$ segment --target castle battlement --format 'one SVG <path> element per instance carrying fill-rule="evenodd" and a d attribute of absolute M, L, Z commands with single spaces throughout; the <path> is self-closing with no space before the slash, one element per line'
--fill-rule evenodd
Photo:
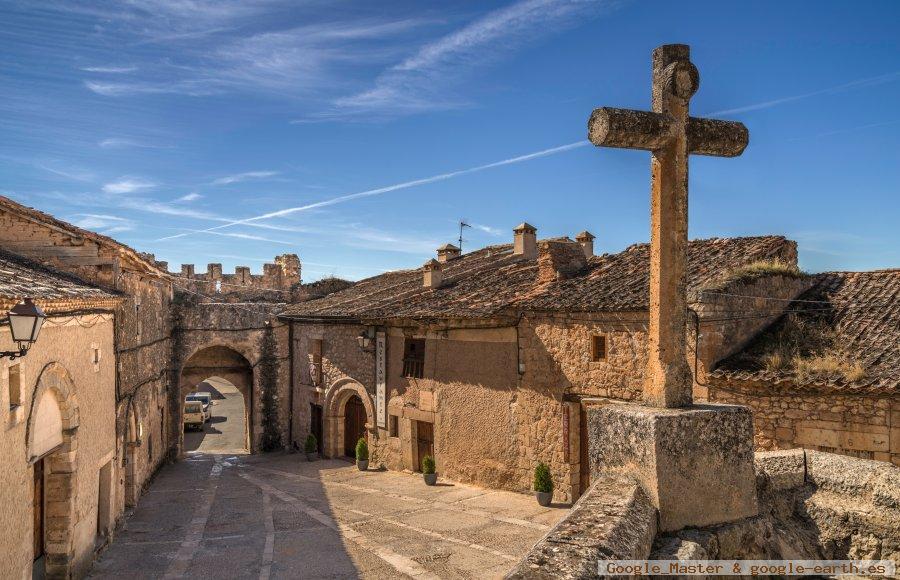
<path fill-rule="evenodd" d="M 206 273 L 196 273 L 194 264 L 182 264 L 180 274 L 173 274 L 178 278 L 190 280 L 193 284 L 193 290 L 207 294 L 233 294 L 247 291 L 272 290 L 289 291 L 294 284 L 299 284 L 301 280 L 301 264 L 299 258 L 296 254 L 283 254 L 275 257 L 274 263 L 267 263 L 263 265 L 262 274 L 253 274 L 248 266 L 236 266 L 233 274 L 223 273 L 222 263 L 213 263 L 207 264 Z"/>

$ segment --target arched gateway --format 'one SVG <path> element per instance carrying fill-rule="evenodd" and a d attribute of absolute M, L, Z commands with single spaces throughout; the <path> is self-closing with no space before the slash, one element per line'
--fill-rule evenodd
<path fill-rule="evenodd" d="M 221 434 L 224 421 L 232 420 L 230 426 L 237 422 L 243 422 L 243 436 L 239 446 L 252 451 L 257 449 L 260 430 L 260 421 L 254 386 L 254 367 L 245 356 L 233 348 L 221 344 L 199 348 L 184 363 L 180 375 L 179 423 L 183 426 L 183 403 L 185 396 L 196 391 L 209 391 L 218 404 L 213 406 L 213 419 L 204 429 L 216 434 Z M 222 404 L 236 389 L 243 398 L 243 405 Z M 181 433 L 179 446 L 182 451 L 191 451 L 196 445 L 186 445 L 183 428 L 179 428 Z M 243 414 L 243 417 L 230 417 L 221 415 L 231 408 L 233 413 Z"/>
<path fill-rule="evenodd" d="M 333 383 L 325 395 L 325 422 L 324 429 L 325 433 L 324 450 L 327 457 L 352 456 L 354 447 L 359 437 L 365 437 L 374 430 L 374 406 L 371 396 L 361 384 L 346 377 Z"/>

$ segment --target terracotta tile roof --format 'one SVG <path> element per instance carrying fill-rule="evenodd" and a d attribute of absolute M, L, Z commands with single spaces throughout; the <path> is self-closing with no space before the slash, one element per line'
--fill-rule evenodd
<path fill-rule="evenodd" d="M 768 338 L 778 331 L 786 322 L 784 316 L 737 354 L 722 361 L 711 375 L 712 379 L 726 379 L 768 384 L 803 390 L 825 390 L 863 394 L 888 394 L 900 392 L 900 268 L 865 272 L 829 272 L 815 275 L 815 284 L 788 307 L 796 316 L 809 320 L 823 321 L 835 331 L 837 343 L 853 359 L 859 362 L 865 370 L 865 377 L 852 383 L 838 373 L 822 376 L 811 376 L 800 381 L 792 370 L 770 371 L 765 369 L 761 358 L 770 350 Z"/>
<path fill-rule="evenodd" d="M 557 280 L 539 276 L 540 264 L 550 248 L 562 241 L 576 244 L 567 238 L 541 241 L 539 260 L 528 260 L 513 254 L 512 244 L 490 246 L 461 256 L 443 264 L 443 285 L 436 289 L 424 289 L 422 269 L 391 272 L 360 281 L 350 288 L 316 300 L 291 305 L 283 312 L 284 317 L 313 318 L 342 317 L 372 319 L 402 318 L 419 319 L 463 318 L 475 319 L 527 311 L 593 311 L 646 310 L 648 306 L 649 280 L 649 244 L 636 244 L 619 253 L 593 257 L 577 272 L 564 272 Z M 753 261 L 791 254 L 795 244 L 780 236 L 735 238 L 716 238 L 691 241 L 689 250 L 690 288 L 694 291 L 726 275 L 733 268 Z"/>
<path fill-rule="evenodd" d="M 122 299 L 120 295 L 103 289 L 83 281 L 73 275 L 59 271 L 15 254 L 0 250 L 0 311 L 5 312 L 13 305 L 26 297 L 30 297 L 48 313 L 72 310 L 88 306 L 92 308 L 111 309 Z"/>
<path fill-rule="evenodd" d="M 72 235 L 92 240 L 102 246 L 113 247 L 121 254 L 125 255 L 133 262 L 139 265 L 145 271 L 162 276 L 168 276 L 167 272 L 161 269 L 154 260 L 149 259 L 146 254 L 138 252 L 129 246 L 118 241 L 108 236 L 84 229 L 34 208 L 23 205 L 5 196 L 0 195 L 0 211 L 5 210 L 15 214 L 21 215 L 32 220 L 66 232 Z"/>

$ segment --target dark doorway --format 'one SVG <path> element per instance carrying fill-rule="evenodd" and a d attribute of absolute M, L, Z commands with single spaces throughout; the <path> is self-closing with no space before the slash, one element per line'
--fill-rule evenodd
<path fill-rule="evenodd" d="M 580 467 L 579 488 L 579 495 L 586 492 L 590 484 L 590 466 L 588 454 L 588 431 L 586 410 L 583 404 L 580 406 L 579 419 L 580 423 L 579 428 L 579 463 Z"/>
<path fill-rule="evenodd" d="M 33 480 L 34 487 L 33 508 L 34 519 L 33 524 L 33 549 L 34 559 L 37 560 L 44 555 L 44 462 L 42 458 L 33 464 L 33 471 L 34 475 Z"/>
<path fill-rule="evenodd" d="M 366 414 L 364 405 L 358 395 L 354 395 L 346 402 L 344 417 L 344 448 L 346 456 L 355 458 L 355 449 L 357 442 L 361 437 L 365 437 Z"/>
<path fill-rule="evenodd" d="M 310 406 L 310 432 L 315 436 L 317 443 L 317 452 L 322 453 L 323 431 L 323 411 L 322 406 L 311 403 Z"/>
<path fill-rule="evenodd" d="M 427 455 L 434 456 L 433 444 L 434 438 L 433 424 L 425 422 L 416 421 L 417 431 L 417 455 L 418 459 L 415 471 L 421 472 L 422 468 L 422 459 Z"/>

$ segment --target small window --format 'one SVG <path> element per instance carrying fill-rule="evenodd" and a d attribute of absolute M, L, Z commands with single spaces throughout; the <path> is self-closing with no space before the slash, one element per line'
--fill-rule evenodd
<path fill-rule="evenodd" d="M 11 408 L 21 405 L 21 386 L 20 367 L 18 363 L 9 367 L 8 372 L 9 404 Z"/>
<path fill-rule="evenodd" d="M 389 437 L 399 437 L 399 418 L 395 415 L 391 415 L 389 418 Z"/>
<path fill-rule="evenodd" d="M 591 341 L 591 361 L 596 362 L 607 359 L 607 350 L 606 335 L 593 335 Z"/>
<path fill-rule="evenodd" d="M 406 339 L 404 345 L 403 372 L 403 377 L 416 378 L 423 378 L 424 374 L 425 348 L 425 339 Z"/>

